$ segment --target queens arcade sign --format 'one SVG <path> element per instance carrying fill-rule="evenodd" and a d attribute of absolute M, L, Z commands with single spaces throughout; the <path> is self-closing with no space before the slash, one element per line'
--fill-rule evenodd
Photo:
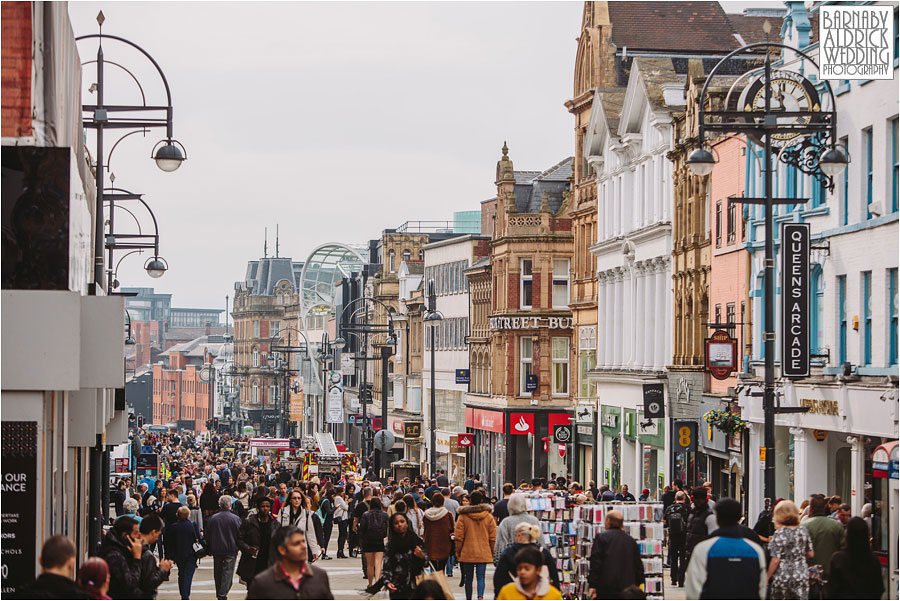
<path fill-rule="evenodd" d="M 542 327 L 546 327 L 550 329 L 571 329 L 573 325 L 573 319 L 566 317 L 527 317 L 494 317 L 490 318 L 490 329 L 494 330 L 503 329 L 534 329 Z"/>
<path fill-rule="evenodd" d="M 808 223 L 784 223 L 782 234 L 782 331 L 782 372 L 785 377 L 808 377 L 810 365 L 809 298 L 809 284 L 810 228 Z"/>

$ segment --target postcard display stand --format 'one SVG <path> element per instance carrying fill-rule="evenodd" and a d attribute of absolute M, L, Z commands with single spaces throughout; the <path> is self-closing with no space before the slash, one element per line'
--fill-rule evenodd
<path fill-rule="evenodd" d="M 584 598 L 578 596 L 579 585 L 575 570 L 578 561 L 575 555 L 577 530 L 574 518 L 574 504 L 566 494 L 550 491 L 526 493 L 527 510 L 539 520 L 543 537 L 543 543 L 549 550 L 556 563 L 559 574 L 561 592 L 564 599 Z"/>
<path fill-rule="evenodd" d="M 528 511 L 539 519 L 544 539 L 543 544 L 547 546 L 556 562 L 559 573 L 562 597 L 566 599 L 588 599 L 589 557 L 593 540 L 604 528 L 604 520 L 607 513 L 613 510 L 622 512 L 624 519 L 624 528 L 637 542 L 641 554 L 645 576 L 644 589 L 648 599 L 664 599 L 663 554 L 663 507 L 662 503 L 620 502 L 574 505 L 572 497 L 551 491 L 526 494 Z"/>
<path fill-rule="evenodd" d="M 576 570 L 577 594 L 579 598 L 587 598 L 590 551 L 594 537 L 604 530 L 605 515 L 612 510 L 620 511 L 624 518 L 624 529 L 637 541 L 641 557 L 645 576 L 644 591 L 648 599 L 664 599 L 663 554 L 662 548 L 664 535 L 663 508 L 662 503 L 626 502 L 614 502 L 578 506 L 573 509 L 573 518 L 577 532 L 576 553 Z"/>

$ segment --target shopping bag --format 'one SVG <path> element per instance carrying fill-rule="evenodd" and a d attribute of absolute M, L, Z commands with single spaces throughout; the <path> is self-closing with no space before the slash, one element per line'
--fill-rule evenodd
<path fill-rule="evenodd" d="M 431 563 L 428 561 L 422 574 L 416 577 L 416 585 L 417 585 L 426 580 L 435 580 L 440 586 L 446 599 L 455 599 L 446 576 L 444 572 L 434 569 Z"/>

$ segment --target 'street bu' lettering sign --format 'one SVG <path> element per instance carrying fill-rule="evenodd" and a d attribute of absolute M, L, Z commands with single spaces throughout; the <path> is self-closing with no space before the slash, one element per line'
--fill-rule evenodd
<path fill-rule="evenodd" d="M 809 350 L 809 273 L 810 231 L 809 224 L 801 223 L 785 223 L 782 227 L 782 317 L 782 374 L 786 377 L 808 377 L 810 361 Z"/>

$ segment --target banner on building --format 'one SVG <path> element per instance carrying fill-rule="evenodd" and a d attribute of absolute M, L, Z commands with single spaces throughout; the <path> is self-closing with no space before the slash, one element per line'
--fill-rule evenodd
<path fill-rule="evenodd" d="M 5 596 L 15 592 L 18 586 L 32 582 L 35 577 L 35 561 L 37 553 L 37 466 L 38 431 L 37 422 L 6 422 L 2 422 L 2 484 L 3 502 L 2 513 L 3 525 L 2 548 L 2 590 Z"/>
<path fill-rule="evenodd" d="M 340 372 L 333 370 L 329 372 L 327 385 L 328 389 L 327 418 L 327 422 L 337 424 L 343 423 L 343 379 Z"/>
<path fill-rule="evenodd" d="M 644 383 L 642 386 L 643 394 L 644 418 L 665 418 L 664 403 L 664 388 L 663 383 L 659 382 L 653 383 Z"/>
<path fill-rule="evenodd" d="M 674 426 L 675 433 L 674 440 L 674 450 L 677 452 L 693 452 L 697 450 L 697 440 L 698 424 L 694 421 L 675 421 Z"/>
<path fill-rule="evenodd" d="M 783 223 L 782 228 L 782 279 L 781 283 L 782 315 L 782 375 L 790 378 L 809 377 L 810 360 L 809 313 L 809 285 L 810 227 L 808 223 Z"/>
<path fill-rule="evenodd" d="M 289 420 L 295 422 L 301 422 L 303 418 L 304 386 L 303 376 L 298 375 L 291 379 L 289 401 Z"/>

